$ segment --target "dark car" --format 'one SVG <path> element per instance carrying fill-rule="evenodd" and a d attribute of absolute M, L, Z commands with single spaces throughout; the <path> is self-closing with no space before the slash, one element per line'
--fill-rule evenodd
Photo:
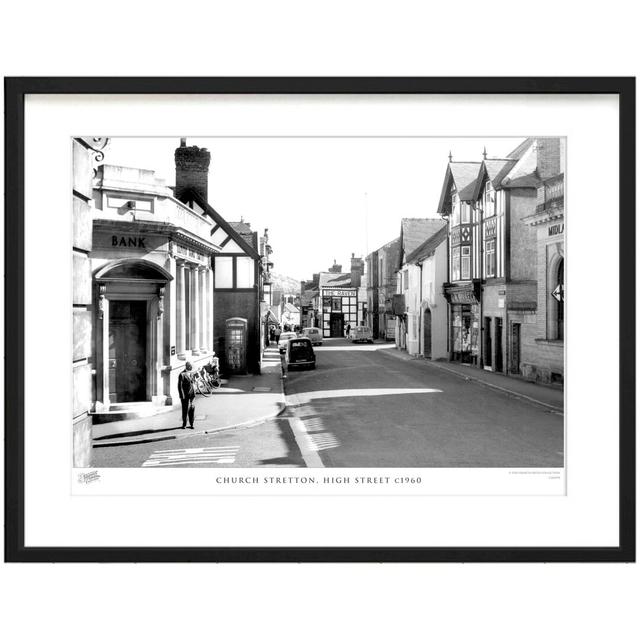
<path fill-rule="evenodd" d="M 282 332 L 279 337 L 278 344 L 279 351 L 281 354 L 286 352 L 287 343 L 291 338 L 295 338 L 296 336 L 295 332 Z"/>
<path fill-rule="evenodd" d="M 305 337 L 290 338 L 286 345 L 285 360 L 288 370 L 297 367 L 315 369 L 316 363 L 316 359 L 312 344 L 310 339 Z"/>

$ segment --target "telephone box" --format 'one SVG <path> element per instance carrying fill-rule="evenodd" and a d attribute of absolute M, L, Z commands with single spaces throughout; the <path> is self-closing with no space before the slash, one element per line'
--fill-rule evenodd
<path fill-rule="evenodd" d="M 243 374 L 247 372 L 247 319 L 238 317 L 226 319 L 225 343 L 226 353 L 226 366 L 230 374 Z"/>

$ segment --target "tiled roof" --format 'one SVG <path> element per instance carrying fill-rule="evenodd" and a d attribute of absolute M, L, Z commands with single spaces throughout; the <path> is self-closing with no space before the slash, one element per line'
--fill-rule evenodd
<path fill-rule="evenodd" d="M 229 225 L 251 246 L 257 249 L 256 242 L 256 234 L 251 229 L 250 224 L 246 223 L 243 221 L 229 221 Z"/>
<path fill-rule="evenodd" d="M 519 160 L 533 143 L 533 138 L 527 138 L 519 145 L 514 150 L 507 154 L 507 157 L 512 159 Z"/>
<path fill-rule="evenodd" d="M 475 188 L 477 177 L 478 179 L 481 162 L 450 162 L 449 165 L 459 198 L 463 201 L 471 199 Z"/>
<path fill-rule="evenodd" d="M 375 252 L 387 251 L 391 249 L 400 242 L 400 237 L 398 237 L 391 241 L 378 248 Z M 368 254 L 371 255 L 373 254 Z"/>
<path fill-rule="evenodd" d="M 351 273 L 342 273 L 320 272 L 319 287 L 349 287 L 351 284 Z"/>
<path fill-rule="evenodd" d="M 437 212 L 443 214 L 447 213 L 450 209 L 450 187 L 452 181 L 455 186 L 460 200 L 473 200 L 473 197 L 480 172 L 481 162 L 449 162 L 447 168 L 441 191 Z"/>
<path fill-rule="evenodd" d="M 494 189 L 498 189 L 501 185 L 503 179 L 515 165 L 517 161 L 513 159 L 487 159 L 484 163 L 488 176 L 492 183 Z"/>
<path fill-rule="evenodd" d="M 424 242 L 410 254 L 406 258 L 406 263 L 415 263 L 432 254 L 439 245 L 447 239 L 447 225 L 443 220 L 441 228 Z"/>
<path fill-rule="evenodd" d="M 525 143 L 529 143 L 514 166 L 501 181 L 502 187 L 512 188 L 519 187 L 535 187 L 538 182 L 537 166 L 538 164 L 538 155 L 533 145 L 535 139 L 529 138 L 519 147 L 524 147 Z"/>
<path fill-rule="evenodd" d="M 180 198 L 184 202 L 196 202 L 214 222 L 222 227 L 240 246 L 249 256 L 259 260 L 260 256 L 257 250 L 257 245 L 251 240 L 237 232 L 231 223 L 230 223 L 205 200 L 199 192 L 193 189 L 186 189 Z"/>
<path fill-rule="evenodd" d="M 401 255 L 408 256 L 414 251 L 427 239 L 439 230 L 446 222 L 439 218 L 403 218 L 401 225 Z"/>

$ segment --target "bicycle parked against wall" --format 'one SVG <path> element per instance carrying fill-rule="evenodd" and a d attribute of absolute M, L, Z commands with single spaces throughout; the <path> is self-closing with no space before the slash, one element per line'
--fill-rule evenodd
<path fill-rule="evenodd" d="M 217 362 L 218 359 L 214 356 L 211 361 L 196 371 L 194 378 L 194 384 L 196 392 L 206 397 L 216 389 L 220 388 L 221 384 L 221 380 L 219 374 L 219 368 Z"/>

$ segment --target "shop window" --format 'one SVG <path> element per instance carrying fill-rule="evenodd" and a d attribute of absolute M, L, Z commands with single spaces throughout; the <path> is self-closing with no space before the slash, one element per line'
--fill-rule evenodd
<path fill-rule="evenodd" d="M 461 278 L 464 280 L 470 279 L 470 253 L 471 249 L 470 246 L 461 246 Z"/>
<path fill-rule="evenodd" d="M 334 312 L 341 312 L 342 310 L 341 299 L 339 298 L 332 298 L 331 301 L 331 310 Z"/>
<path fill-rule="evenodd" d="M 491 239 L 485 241 L 485 277 L 496 277 L 496 243 L 495 239 Z"/>

